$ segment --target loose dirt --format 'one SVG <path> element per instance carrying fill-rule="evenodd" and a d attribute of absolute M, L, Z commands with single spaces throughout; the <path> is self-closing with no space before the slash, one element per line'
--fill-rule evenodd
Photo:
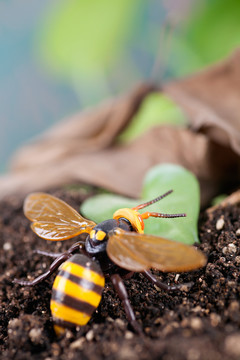
<path fill-rule="evenodd" d="M 201 244 L 197 246 L 208 256 L 208 262 L 205 268 L 189 273 L 179 274 L 165 274 L 153 271 L 163 281 L 174 284 L 177 278 L 178 283 L 193 281 L 193 286 L 189 291 L 165 292 L 156 288 L 141 275 L 136 273 L 132 279 L 124 281 L 138 321 L 144 329 L 144 336 L 136 335 L 129 326 L 119 299 L 111 284 L 107 281 L 101 304 L 88 325 L 74 332 L 68 331 L 60 340 L 55 336 L 49 307 L 51 292 L 54 275 L 48 280 L 34 287 L 24 287 L 12 283 L 13 278 L 25 278 L 32 279 L 47 270 L 52 260 L 34 253 L 35 249 L 60 253 L 70 247 L 74 240 L 53 243 L 40 239 L 30 230 L 29 221 L 23 216 L 22 203 L 14 196 L 0 203 L 0 323 L 1 329 L 0 334 L 1 358 L 22 360 L 49 359 L 93 360 L 104 359 L 137 360 L 152 359 L 177 360 L 240 359 L 240 281 L 239 277 L 240 263 L 240 208 L 236 206 L 219 208 L 209 215 L 205 212 L 201 214 L 199 229 Z M 86 197 L 95 193 L 95 188 L 87 195 L 84 191 L 58 190 L 51 192 L 78 210 L 81 203 Z"/>

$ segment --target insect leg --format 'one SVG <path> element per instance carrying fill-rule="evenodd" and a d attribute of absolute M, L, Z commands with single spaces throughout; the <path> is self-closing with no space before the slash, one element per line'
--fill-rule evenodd
<path fill-rule="evenodd" d="M 114 287 L 117 292 L 119 297 L 122 302 L 125 312 L 126 312 L 126 316 L 133 329 L 134 329 L 136 333 L 141 334 L 142 334 L 142 330 L 135 317 L 135 315 L 130 303 L 127 292 L 122 279 L 121 278 L 118 274 L 115 274 L 110 277 Z"/>
<path fill-rule="evenodd" d="M 34 253 L 39 254 L 41 255 L 50 257 L 55 258 L 59 257 L 62 253 L 53 253 L 40 250 L 37 249 L 33 251 Z"/>
<path fill-rule="evenodd" d="M 191 288 L 189 287 L 193 286 L 193 282 L 186 283 L 177 285 L 169 285 L 165 283 L 164 283 L 159 280 L 149 271 L 146 270 L 142 272 L 143 275 L 155 285 L 164 290 L 169 291 L 181 290 L 182 289 L 185 287 Z"/>
<path fill-rule="evenodd" d="M 79 251 L 84 254 L 86 254 L 85 247 L 85 243 L 81 241 L 79 241 L 75 243 L 67 250 L 67 253 L 71 255 L 78 251 Z"/>
<path fill-rule="evenodd" d="M 33 286 L 41 282 L 51 276 L 52 273 L 64 262 L 69 258 L 69 254 L 67 253 L 63 253 L 56 259 L 53 262 L 50 266 L 48 271 L 34 279 L 33 281 L 29 281 L 17 279 L 14 279 L 13 282 L 24 286 Z"/>
<path fill-rule="evenodd" d="M 80 241 L 81 242 L 77 242 L 70 247 L 67 251 L 67 253 L 72 255 L 73 254 L 77 251 L 82 250 L 84 246 L 84 243 Z M 36 249 L 33 252 L 41 255 L 50 257 L 55 258 L 57 258 L 63 254 L 65 253 L 56 253 L 48 252 Z"/>

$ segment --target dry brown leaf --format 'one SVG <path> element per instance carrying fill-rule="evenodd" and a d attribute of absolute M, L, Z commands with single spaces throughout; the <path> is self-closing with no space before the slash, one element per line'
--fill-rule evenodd
<path fill-rule="evenodd" d="M 148 169 L 157 164 L 162 163 L 172 163 L 179 164 L 192 171 L 198 178 L 201 184 L 202 196 L 202 203 L 206 203 L 219 189 L 219 185 L 228 172 L 229 163 L 221 167 L 221 171 L 216 171 L 208 154 L 213 151 L 211 142 L 207 139 L 205 135 L 192 133 L 189 129 L 180 129 L 173 127 L 163 126 L 153 128 L 130 144 L 125 146 L 116 146 L 101 150 L 95 153 L 80 154 L 39 166 L 34 169 L 30 169 L 15 173 L 15 175 L 6 175 L 0 182 L 2 191 L 8 195 L 15 193 L 25 195 L 29 192 L 39 190 L 46 190 L 52 187 L 58 186 L 69 183 L 81 181 L 89 184 L 101 186 L 115 192 L 132 197 L 139 197 L 141 190 L 143 177 Z"/>
<path fill-rule="evenodd" d="M 164 86 L 164 92 L 170 95 L 182 108 L 188 116 L 192 128 L 182 129 L 170 126 L 160 126 L 150 130 L 129 144 L 122 145 L 117 143 L 116 137 L 128 123 L 139 108 L 146 95 L 155 90 L 155 86 L 147 85 L 139 86 L 131 94 L 119 99 L 113 99 L 63 122 L 55 126 L 36 142 L 23 148 L 17 155 L 10 173 L 0 178 L 0 198 L 7 195 L 16 194 L 23 196 L 32 191 L 43 190 L 69 183 L 83 182 L 100 186 L 121 194 L 133 197 L 139 197 L 143 178 L 148 169 L 157 164 L 166 162 L 180 164 L 194 173 L 200 181 L 201 188 L 202 204 L 206 204 L 210 199 L 221 191 L 226 191 L 239 184 L 239 153 L 240 147 L 238 114 L 240 114 L 240 61 L 238 66 L 239 53 L 225 62 L 208 69 L 187 79 L 176 81 Z"/>
<path fill-rule="evenodd" d="M 155 86 L 148 84 L 143 84 L 138 86 L 130 93 L 124 96 L 117 98 L 108 100 L 96 107 L 81 112 L 57 124 L 53 127 L 37 140 L 30 144 L 19 149 L 12 161 L 11 170 L 17 171 L 49 164 L 83 153 L 92 153 L 97 152 L 102 149 L 107 148 L 113 143 L 116 137 L 128 124 L 131 120 L 133 116 L 138 110 L 145 97 L 151 92 L 157 89 Z"/>
<path fill-rule="evenodd" d="M 240 48 L 230 58 L 216 65 L 210 67 L 188 78 L 170 83 L 164 87 L 164 91 L 187 113 L 193 130 L 199 132 L 206 134 L 208 138 L 226 147 L 230 147 L 240 156 Z"/>

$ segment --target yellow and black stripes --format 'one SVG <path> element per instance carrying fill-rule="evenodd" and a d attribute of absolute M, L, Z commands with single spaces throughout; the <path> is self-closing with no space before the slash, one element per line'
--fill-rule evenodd
<path fill-rule="evenodd" d="M 103 274 L 98 264 L 87 257 L 83 255 L 78 254 L 73 256 L 63 264 L 59 273 L 54 281 L 50 307 L 55 325 L 55 329 L 57 333 L 61 333 L 65 327 L 72 327 L 84 325 L 90 320 L 92 314 L 98 306 L 100 302 L 105 281 Z"/>

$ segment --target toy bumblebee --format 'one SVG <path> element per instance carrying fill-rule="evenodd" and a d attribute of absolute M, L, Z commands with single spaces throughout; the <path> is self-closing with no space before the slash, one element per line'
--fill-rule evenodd
<path fill-rule="evenodd" d="M 31 228 L 40 237 L 47 240 L 58 241 L 70 239 L 82 233 L 88 234 L 84 245 L 81 241 L 75 243 L 66 252 L 59 254 L 48 253 L 43 251 L 36 252 L 55 258 L 48 271 L 32 281 L 27 281 L 15 279 L 14 282 L 25 286 L 35 285 L 46 279 L 61 266 L 60 270 L 55 279 L 53 285 L 50 307 L 54 323 L 54 329 L 58 335 L 62 334 L 66 328 L 73 328 L 87 324 L 100 302 L 105 282 L 105 276 L 109 277 L 121 300 L 128 320 L 132 327 L 137 333 L 141 333 L 141 328 L 136 319 L 124 285 L 123 278 L 130 277 L 135 272 L 140 272 L 148 279 L 159 287 L 165 290 L 173 290 L 180 289 L 180 285 L 170 286 L 156 279 L 148 269 L 152 268 L 167 272 L 179 272 L 192 270 L 204 266 L 206 262 L 205 256 L 193 247 L 189 246 L 160 237 L 144 234 L 144 220 L 150 217 L 170 218 L 187 216 L 183 214 L 165 214 L 153 212 L 145 212 L 140 215 L 139 210 L 160 200 L 172 192 L 172 190 L 150 201 L 131 209 L 127 208 L 117 210 L 113 215 L 113 219 L 106 220 L 98 224 L 84 218 L 69 205 L 55 197 L 44 193 L 32 193 L 26 199 L 24 205 L 24 212 L 27 218 L 32 221 Z"/>

